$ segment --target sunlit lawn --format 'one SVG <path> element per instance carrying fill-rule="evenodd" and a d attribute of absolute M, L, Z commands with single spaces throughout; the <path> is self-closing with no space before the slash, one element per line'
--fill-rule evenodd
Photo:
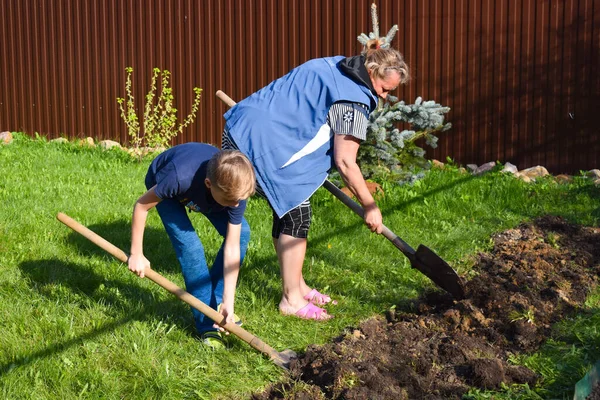
<path fill-rule="evenodd" d="M 64 212 L 124 250 L 129 249 L 130 221 L 133 203 L 144 190 L 143 181 L 150 159 L 137 162 L 121 151 L 80 148 L 76 145 L 48 143 L 17 134 L 13 144 L 0 147 L 0 397 L 9 399 L 132 398 L 244 398 L 283 377 L 283 371 L 245 343 L 230 337 L 230 351 L 210 352 L 194 338 L 191 314 L 187 306 L 147 279 L 139 279 L 109 255 L 56 220 L 57 212 Z M 246 216 L 252 228 L 252 239 L 238 287 L 236 309 L 247 329 L 278 350 L 291 349 L 300 352 L 310 344 L 327 342 L 345 329 L 406 299 L 413 298 L 433 283 L 411 268 L 404 256 L 383 237 L 370 233 L 355 215 L 322 188 L 313 198 L 314 216 L 304 271 L 308 282 L 339 299 L 333 321 L 316 323 L 278 315 L 280 292 L 279 269 L 270 238 L 271 213 L 263 200 L 251 199 Z M 380 202 L 385 224 L 411 245 L 426 244 L 468 278 L 472 253 L 488 249 L 491 234 L 546 213 L 561 215 L 576 223 L 597 225 L 600 214 L 600 191 L 588 180 L 579 176 L 573 184 L 559 185 L 547 178 L 530 185 L 498 172 L 478 177 L 460 173 L 455 166 L 443 171 L 433 170 L 414 186 L 383 185 L 386 195 Z M 543 387 L 528 391 L 516 387 L 495 398 L 539 398 L 559 389 L 557 398 L 568 397 L 568 391 L 600 355 L 598 324 L 598 297 L 590 299 L 588 312 L 557 329 L 557 336 L 539 354 L 514 358 L 544 374 Z M 146 254 L 156 271 L 183 287 L 175 256 L 156 212 L 150 212 L 145 239 Z M 191 216 L 211 260 L 215 255 L 220 239 L 201 215 Z M 473 394 L 478 398 L 491 398 L 489 393 Z"/>

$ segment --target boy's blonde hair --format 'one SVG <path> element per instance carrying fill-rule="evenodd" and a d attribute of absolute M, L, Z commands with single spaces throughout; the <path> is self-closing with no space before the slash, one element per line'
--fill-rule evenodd
<path fill-rule="evenodd" d="M 217 153 L 209 160 L 207 168 L 207 178 L 211 180 L 212 185 L 217 186 L 223 193 L 227 200 L 237 201 L 246 199 L 254 194 L 255 190 L 255 173 L 252 165 L 248 158 L 238 150 L 222 150 Z"/>
<path fill-rule="evenodd" d="M 373 73 L 377 78 L 384 79 L 389 75 L 390 71 L 395 70 L 400 76 L 400 83 L 403 84 L 407 83 L 410 79 L 409 68 L 400 52 L 392 48 L 383 48 L 381 39 L 373 39 L 368 41 L 363 52 L 365 59 L 365 67 Z"/>

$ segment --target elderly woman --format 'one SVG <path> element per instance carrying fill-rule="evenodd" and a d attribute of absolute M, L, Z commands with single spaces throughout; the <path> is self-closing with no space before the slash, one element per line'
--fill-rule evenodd
<path fill-rule="evenodd" d="M 382 48 L 379 38 L 368 42 L 362 55 L 347 58 L 342 56 L 314 59 L 303 64 L 238 103 L 224 115 L 226 120 L 222 147 L 238 149 L 250 159 L 255 169 L 257 181 L 257 192 L 265 197 L 273 210 L 273 224 L 272 235 L 279 262 L 283 286 L 282 298 L 279 305 L 280 313 L 307 319 L 324 320 L 332 317 L 321 307 L 332 301 L 330 297 L 320 293 L 305 282 L 302 273 L 312 212 L 309 200 L 311 196 L 325 181 L 334 162 L 343 180 L 364 208 L 364 221 L 373 232 L 382 233 L 382 215 L 367 187 L 356 159 L 360 143 L 365 140 L 369 114 L 375 110 L 379 98 L 385 99 L 388 94 L 409 79 L 408 67 L 399 52 L 390 48 Z"/>

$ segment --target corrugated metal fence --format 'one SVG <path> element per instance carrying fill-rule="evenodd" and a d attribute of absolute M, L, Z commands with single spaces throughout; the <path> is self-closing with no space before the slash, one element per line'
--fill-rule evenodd
<path fill-rule="evenodd" d="M 119 115 L 116 98 L 125 96 L 125 66 L 134 67 L 134 93 L 141 112 L 143 99 L 149 88 L 152 67 L 170 70 L 172 74 L 173 89 L 180 116 L 190 111 L 195 85 L 204 89 L 197 121 L 173 142 L 201 141 L 219 143 L 225 108 L 213 94 L 220 88 L 238 101 L 310 58 L 338 54 L 353 55 L 361 51 L 356 36 L 371 29 L 369 0 L 0 0 L 0 130 L 37 132 L 51 138 L 61 136 L 127 141 L 126 128 Z M 494 160 L 509 161 L 521 168 L 541 164 L 555 173 L 600 167 L 599 153 L 600 79 L 600 0 L 378 0 L 382 35 L 396 22 L 400 30 L 394 42 L 412 67 L 413 81 L 397 93 L 409 103 L 419 96 L 452 107 L 448 119 L 455 127 L 440 136 L 439 148 L 429 155 L 444 160 L 447 155 L 461 163 L 481 163 Z"/>

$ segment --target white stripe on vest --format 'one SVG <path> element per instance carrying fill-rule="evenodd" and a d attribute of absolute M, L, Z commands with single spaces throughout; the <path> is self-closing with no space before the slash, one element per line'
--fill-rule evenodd
<path fill-rule="evenodd" d="M 328 124 L 323 124 L 317 133 L 301 150 L 294 154 L 292 156 L 284 165 L 279 168 L 283 168 L 302 158 L 303 157 L 312 153 L 328 142 L 331 138 L 333 134 Z"/>

